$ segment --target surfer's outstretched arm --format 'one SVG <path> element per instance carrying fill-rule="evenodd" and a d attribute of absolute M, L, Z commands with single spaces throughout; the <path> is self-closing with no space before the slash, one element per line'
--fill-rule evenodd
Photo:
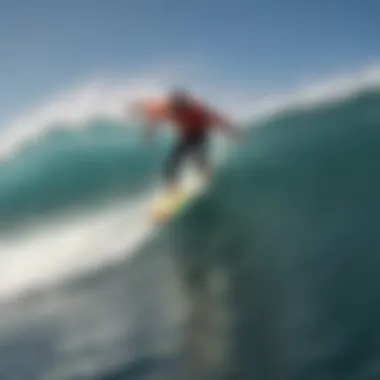
<path fill-rule="evenodd" d="M 241 130 L 226 117 L 220 114 L 212 111 L 211 116 L 212 124 L 217 128 L 233 138 L 240 138 L 241 134 Z"/>
<path fill-rule="evenodd" d="M 148 141 L 155 137 L 157 129 L 162 122 L 165 121 L 166 116 L 166 110 L 163 104 L 159 102 L 153 101 L 144 101 L 139 104 L 138 108 L 138 112 L 143 120 L 144 136 Z"/>
<path fill-rule="evenodd" d="M 148 137 L 150 140 L 153 134 L 153 127 L 151 122 L 148 117 L 149 115 L 146 109 L 146 105 L 142 102 L 136 102 L 126 107 L 126 112 L 127 116 L 131 116 L 133 121 L 138 123 L 139 124 L 140 124 L 143 129 L 143 135 Z"/>

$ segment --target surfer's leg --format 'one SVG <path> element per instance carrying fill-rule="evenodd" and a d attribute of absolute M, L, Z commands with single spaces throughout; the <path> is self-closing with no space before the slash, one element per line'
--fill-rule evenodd
<path fill-rule="evenodd" d="M 194 149 L 195 161 L 198 170 L 203 178 L 207 181 L 211 180 L 212 172 L 212 168 L 209 155 L 209 139 L 206 133 L 199 136 L 194 145 Z"/>
<path fill-rule="evenodd" d="M 180 169 L 188 149 L 188 146 L 185 140 L 180 140 L 174 148 L 165 167 L 165 179 L 167 187 L 169 191 L 174 191 L 178 189 L 179 183 L 179 179 Z"/>

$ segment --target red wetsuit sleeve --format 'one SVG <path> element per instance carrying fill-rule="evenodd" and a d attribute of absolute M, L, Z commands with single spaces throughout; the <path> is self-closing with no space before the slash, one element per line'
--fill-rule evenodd
<path fill-rule="evenodd" d="M 221 124 L 226 124 L 226 119 L 224 118 L 218 113 L 213 110 L 202 102 L 198 100 L 193 100 L 193 104 L 198 111 L 208 123 L 209 127 L 214 127 Z"/>

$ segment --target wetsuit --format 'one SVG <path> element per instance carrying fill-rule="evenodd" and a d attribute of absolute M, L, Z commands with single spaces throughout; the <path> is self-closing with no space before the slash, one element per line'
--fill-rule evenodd
<path fill-rule="evenodd" d="M 175 113 L 172 113 L 171 118 L 179 130 L 179 138 L 170 155 L 165 167 L 165 176 L 168 182 L 176 181 L 181 166 L 187 157 L 193 158 L 199 169 L 206 170 L 209 165 L 209 129 L 211 128 L 212 120 L 206 110 L 201 107 L 193 106 Z"/>
<path fill-rule="evenodd" d="M 194 160 L 198 167 L 202 170 L 207 170 L 209 165 L 209 133 L 211 128 L 216 124 L 227 125 L 226 121 L 199 103 L 192 102 L 181 109 L 176 110 L 168 103 L 152 103 L 146 106 L 146 112 L 150 120 L 154 124 L 158 121 L 167 120 L 173 123 L 179 132 L 179 138 L 170 155 L 165 165 L 164 174 L 167 181 L 171 183 L 177 180 L 180 168 L 185 159 L 190 155 Z"/>

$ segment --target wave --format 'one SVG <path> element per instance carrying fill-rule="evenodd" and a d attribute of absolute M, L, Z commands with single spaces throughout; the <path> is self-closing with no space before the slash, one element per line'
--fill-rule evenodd
<path fill-rule="evenodd" d="M 179 369 L 191 378 L 299 378 L 373 376 L 378 351 L 372 342 L 378 328 L 379 262 L 378 216 L 380 211 L 379 195 L 380 91 L 370 85 L 359 92 L 312 107 L 290 107 L 263 120 L 252 122 L 243 141 L 219 170 L 211 189 L 166 228 L 158 230 L 146 225 L 146 214 L 150 201 L 146 191 L 145 175 L 168 146 L 162 145 L 144 169 L 138 172 L 139 198 L 132 198 L 128 181 L 112 183 L 122 196 L 115 198 L 110 187 L 100 194 L 87 188 L 94 202 L 89 208 L 62 216 L 71 201 L 64 199 L 64 205 L 53 218 L 4 233 L 0 239 L 0 300 L 7 299 L 0 322 L 5 342 L 0 351 L 12 358 L 0 371 L 10 377 L 66 379 L 75 377 L 92 378 L 136 377 L 147 378 L 161 370 Z M 141 152 L 134 139 L 120 139 L 127 132 L 102 126 L 69 130 L 65 124 L 60 136 L 56 129 L 3 163 L 3 169 L 20 159 L 22 169 L 41 152 L 49 152 L 35 167 L 51 164 L 45 157 L 56 157 L 56 162 L 69 162 L 68 147 L 78 147 L 74 162 L 85 152 L 82 169 L 97 157 L 108 157 L 100 174 L 104 176 L 126 158 L 129 147 L 137 159 Z M 16 302 L 37 287 L 41 292 L 27 302 Z M 47 176 L 40 174 L 40 184 L 52 177 L 59 183 L 59 175 L 52 169 Z M 9 169 L 7 181 L 11 181 L 17 171 Z M 183 356 L 191 362 L 184 372 Z M 70 163 L 70 176 L 78 168 Z M 74 176 L 83 184 L 84 174 Z M 154 364 L 156 359 L 162 359 L 166 365 Z M 73 197 L 81 203 L 86 197 Z M 30 346 L 35 354 L 30 361 Z"/>
<path fill-rule="evenodd" d="M 22 140 L 24 145 L 18 145 L 0 164 L 0 228 L 4 273 L 3 293 L 12 293 L 11 268 L 20 273 L 27 268 L 22 265 L 14 267 L 12 263 L 24 261 L 32 268 L 34 261 L 44 260 L 55 251 L 55 246 L 63 240 L 62 250 L 67 252 L 56 256 L 70 261 L 65 270 L 65 277 L 70 277 L 70 270 L 81 267 L 80 247 L 91 247 L 85 255 L 95 265 L 98 261 L 98 250 L 94 247 L 103 247 L 105 257 L 111 257 L 114 250 L 109 235 L 103 237 L 107 244 L 101 244 L 96 236 L 99 222 L 107 232 L 115 228 L 106 210 L 117 206 L 116 218 L 124 221 L 125 249 L 129 240 L 142 243 L 151 232 L 146 226 L 146 208 L 159 181 L 162 164 L 165 160 L 170 140 L 164 136 L 156 144 L 148 145 L 141 144 L 141 131 L 139 126 L 116 121 L 109 117 L 94 119 L 91 106 L 86 109 L 84 120 L 73 116 L 71 122 L 54 119 L 55 111 L 60 110 L 58 115 L 64 115 L 58 106 L 49 108 L 48 118 L 41 117 L 34 120 L 51 123 L 31 125 L 31 129 L 38 127 L 37 138 Z M 247 127 L 269 126 L 278 123 L 276 115 L 285 111 L 289 114 L 300 112 L 300 104 L 316 105 L 324 99 L 329 87 L 325 85 L 323 91 L 310 88 L 309 93 L 319 94 L 305 99 L 305 90 L 274 102 L 262 103 L 256 110 L 256 116 L 271 115 L 267 123 L 254 118 L 248 123 Z M 347 96 L 355 101 L 364 85 L 364 93 L 376 92 L 378 70 L 368 70 L 346 81 L 331 82 L 331 95 L 327 101 L 327 106 L 334 100 L 348 101 Z M 229 173 L 230 167 L 238 158 L 241 176 L 250 161 L 250 152 L 260 153 L 264 147 L 254 145 L 250 138 L 254 135 L 251 129 L 245 138 L 244 147 L 239 147 L 227 166 L 220 168 L 218 176 L 227 172 L 230 179 L 224 184 L 226 191 L 235 174 Z M 35 271 L 31 270 L 23 286 L 14 284 L 15 292 L 24 291 L 38 283 L 44 282 L 45 274 L 41 274 L 41 268 L 38 263 Z M 30 254 L 31 261 L 26 260 L 28 247 L 36 254 Z M 59 279 L 59 264 L 54 275 Z M 11 136 L 11 128 L 6 130 L 6 136 Z M 139 226 L 136 230 L 129 226 L 133 223 Z M 145 210 L 136 214 L 135 209 Z M 46 225 L 51 225 L 52 231 Z"/>
<path fill-rule="evenodd" d="M 148 189 L 161 172 L 161 166 L 166 157 L 165 147 L 168 142 L 162 141 L 151 145 L 143 144 L 131 130 L 117 125 L 92 123 L 90 127 L 81 131 L 54 130 L 12 158 L 1 164 L 0 171 L 0 212 L 1 218 L 0 227 L 2 231 L 35 217 L 49 215 L 79 205 L 94 205 L 118 197 L 135 195 L 143 189 Z"/>
<path fill-rule="evenodd" d="M 196 321 L 201 320 L 202 337 L 193 347 L 203 374 L 212 373 L 205 378 L 263 379 L 334 378 L 348 375 L 354 378 L 371 377 L 380 349 L 371 343 L 379 328 L 377 303 L 380 287 L 378 277 L 380 240 L 378 235 L 379 197 L 380 91 L 371 89 L 341 102 L 313 109 L 288 112 L 260 123 L 247 137 L 242 148 L 220 173 L 211 191 L 171 225 L 170 230 L 160 243 L 148 244 L 147 250 L 152 256 L 168 250 L 177 264 Z M 225 279 L 227 291 L 215 293 L 213 280 L 216 271 Z M 215 358 L 218 347 L 223 351 Z M 220 302 L 220 293 L 227 295 Z"/>

